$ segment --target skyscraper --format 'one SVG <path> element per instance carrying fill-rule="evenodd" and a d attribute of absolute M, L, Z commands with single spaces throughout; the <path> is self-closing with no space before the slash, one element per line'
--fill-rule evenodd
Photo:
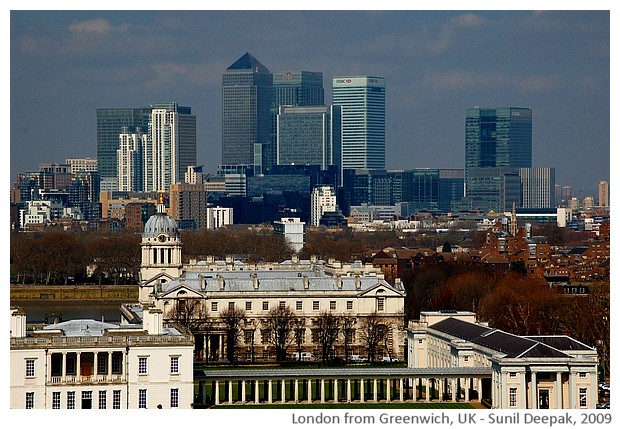
<path fill-rule="evenodd" d="M 340 165 L 341 153 L 341 106 L 309 106 L 305 107 L 287 106 L 280 106 L 277 118 L 276 161 L 277 165 L 305 164 L 320 165 L 324 171 L 331 165 Z"/>
<path fill-rule="evenodd" d="M 275 152 L 271 146 L 271 121 L 270 112 L 273 96 L 273 80 L 271 71 L 250 54 L 246 53 L 226 69 L 222 79 L 222 165 L 250 165 L 261 171 L 263 164 L 264 155 L 268 165 Z"/>
<path fill-rule="evenodd" d="M 522 208 L 555 208 L 555 168 L 547 167 L 534 167 L 532 168 L 519 168 L 519 174 L 521 179 L 522 199 Z"/>
<path fill-rule="evenodd" d="M 102 181 L 116 181 L 117 175 L 117 151 L 119 148 L 119 135 L 123 127 L 128 127 L 133 130 L 139 128 L 143 131 L 147 131 L 150 108 L 101 108 L 97 110 L 97 163 L 98 171 Z"/>
<path fill-rule="evenodd" d="M 273 106 L 276 111 L 279 106 L 317 106 L 324 105 L 324 97 L 323 76 L 323 72 L 299 71 L 287 71 L 283 72 L 273 72 Z"/>
<path fill-rule="evenodd" d="M 148 135 L 141 132 L 139 128 L 132 131 L 127 127 L 123 127 L 119 136 L 119 144 L 117 166 L 118 164 L 118 191 L 142 191 L 143 187 L 143 159 L 142 152 L 148 141 Z"/>
<path fill-rule="evenodd" d="M 383 77 L 366 76 L 334 77 L 332 96 L 334 105 L 342 105 L 342 169 L 385 169 L 385 81 Z"/>
<path fill-rule="evenodd" d="M 532 113 L 530 108 L 505 107 L 492 109 L 475 107 L 466 110 L 465 139 L 465 176 L 467 180 L 471 168 L 501 167 L 522 168 L 528 168 L 532 166 Z"/>
<path fill-rule="evenodd" d="M 183 182 L 183 176 L 188 166 L 196 164 L 196 118 L 191 113 L 191 107 L 179 106 L 176 102 L 166 104 L 156 104 L 151 106 L 148 129 L 148 141 L 143 151 L 144 161 L 144 191 L 169 190 L 170 184 Z"/>
<path fill-rule="evenodd" d="M 607 181 L 602 180 L 599 182 L 598 193 L 598 205 L 601 207 L 609 207 L 609 186 Z"/>

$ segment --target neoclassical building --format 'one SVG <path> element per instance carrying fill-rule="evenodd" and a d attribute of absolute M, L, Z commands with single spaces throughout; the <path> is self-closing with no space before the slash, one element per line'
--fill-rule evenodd
<path fill-rule="evenodd" d="M 450 393 L 450 389 L 467 390 L 479 398 L 489 400 L 494 408 L 509 409 L 583 409 L 595 408 L 597 401 L 597 369 L 598 359 L 596 349 L 564 335 L 518 336 L 477 322 L 475 313 L 451 310 L 435 312 L 422 312 L 419 322 L 410 322 L 407 330 L 408 364 L 409 368 L 471 368 L 482 367 L 491 368 L 492 374 L 490 378 L 462 379 L 447 383 L 444 388 Z"/>
<path fill-rule="evenodd" d="M 193 357 L 194 343 L 193 336 L 182 327 L 164 324 L 161 310 L 134 305 L 132 309 L 142 322 L 114 324 L 88 319 L 73 320 L 47 325 L 33 331 L 26 331 L 26 315 L 18 308 L 11 308 L 10 365 L 10 409 L 86 409 L 191 408 L 193 401 Z"/>
<path fill-rule="evenodd" d="M 181 243 L 177 222 L 168 215 L 161 201 L 157 213 L 147 221 L 142 238 L 142 261 L 139 300 L 144 305 L 151 305 L 161 310 L 165 320 L 177 320 L 181 317 L 192 326 L 196 341 L 196 358 L 208 361 L 224 359 L 227 355 L 226 325 L 221 316 L 222 312 L 229 309 L 238 309 L 243 315 L 239 337 L 235 345 L 236 360 L 270 360 L 275 358 L 274 346 L 266 338 L 265 319 L 271 309 L 288 307 L 303 324 L 301 328 L 302 350 L 319 357 L 320 347 L 317 340 L 318 318 L 326 313 L 354 318 L 354 324 L 342 331 L 331 354 L 344 358 L 344 342 L 346 336 L 348 354 L 363 355 L 367 354 L 366 339 L 363 330 L 370 320 L 377 321 L 388 333 L 376 348 L 376 359 L 387 355 L 402 358 L 404 354 L 404 339 L 403 314 L 405 291 L 399 280 L 392 284 L 388 283 L 379 269 L 361 263 L 345 264 L 330 261 L 294 259 L 278 263 L 247 264 L 229 257 L 224 261 L 208 258 L 204 261 L 191 260 L 189 264 L 181 264 Z M 291 340 L 290 354 L 298 351 Z"/>

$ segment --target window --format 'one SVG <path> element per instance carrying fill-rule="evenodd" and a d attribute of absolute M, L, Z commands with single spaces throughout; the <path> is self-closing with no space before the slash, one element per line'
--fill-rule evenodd
<path fill-rule="evenodd" d="M 579 388 L 579 404 L 580 408 L 586 408 L 587 406 L 587 388 L 581 387 L 583 388 Z"/>
<path fill-rule="evenodd" d="M 235 308 L 235 303 L 233 302 L 229 302 L 228 305 L 228 309 L 230 310 L 234 310 Z"/>
<path fill-rule="evenodd" d="M 330 301 L 330 310 L 336 310 L 336 301 Z"/>
<path fill-rule="evenodd" d="M 67 409 L 75 409 L 75 391 L 68 391 L 67 394 Z"/>
<path fill-rule="evenodd" d="M 107 393 L 105 390 L 101 390 L 98 394 L 99 395 L 98 398 L 99 402 L 98 407 L 100 409 L 106 409 L 107 407 Z"/>
<path fill-rule="evenodd" d="M 61 401 L 61 392 L 52 392 L 52 409 L 60 409 Z"/>
<path fill-rule="evenodd" d="M 179 393 L 179 389 L 178 388 L 174 388 L 170 390 L 170 408 L 178 408 Z"/>
<path fill-rule="evenodd" d="M 381 312 L 384 311 L 384 300 L 386 300 L 382 297 L 378 297 L 377 300 L 377 311 Z"/>
<path fill-rule="evenodd" d="M 284 309 L 286 305 L 285 301 L 280 301 L 279 303 L 279 307 L 280 309 Z"/>
<path fill-rule="evenodd" d="M 418 339 L 418 343 L 421 344 L 423 343 L 423 340 L 422 339 Z"/>
<path fill-rule="evenodd" d="M 26 397 L 25 408 L 28 409 L 33 409 L 34 407 L 34 392 L 26 392 Z"/>
<path fill-rule="evenodd" d="M 121 391 L 119 390 L 113 390 L 113 409 L 120 409 L 121 407 Z"/>
<path fill-rule="evenodd" d="M 179 357 L 177 356 L 171 356 L 170 361 L 170 372 L 173 374 L 178 374 L 179 372 Z"/>
<path fill-rule="evenodd" d="M 31 378 L 35 376 L 35 360 L 33 359 L 27 359 L 26 362 L 26 377 Z"/>
<path fill-rule="evenodd" d="M 218 311 L 218 303 L 216 302 L 212 302 L 211 305 L 211 311 L 215 312 Z"/>
<path fill-rule="evenodd" d="M 147 357 L 139 357 L 138 373 L 141 374 L 147 374 Z"/>
<path fill-rule="evenodd" d="M 262 344 L 267 344 L 270 342 L 271 330 L 267 329 L 262 329 L 261 332 L 261 340 Z"/>
<path fill-rule="evenodd" d="M 353 301 L 347 301 L 346 305 L 346 309 L 349 310 L 353 310 Z"/>
<path fill-rule="evenodd" d="M 469 356 L 464 356 L 464 362 L 468 362 L 469 360 Z"/>
<path fill-rule="evenodd" d="M 578 378 L 586 378 L 587 374 L 586 372 L 579 372 L 578 376 L 580 377 Z"/>
<path fill-rule="evenodd" d="M 147 390 L 145 389 L 139 389 L 138 396 L 138 408 L 147 408 Z"/>
<path fill-rule="evenodd" d="M 313 301 L 313 311 L 318 311 L 319 309 L 319 301 Z"/>
<path fill-rule="evenodd" d="M 517 374 L 516 372 L 510 372 L 509 375 L 510 378 L 516 378 Z"/>
<path fill-rule="evenodd" d="M 245 344 L 251 344 L 253 343 L 253 339 L 254 331 L 252 330 L 245 330 L 244 333 L 244 340 Z"/>
<path fill-rule="evenodd" d="M 92 391 L 83 391 L 82 394 L 82 398 L 81 409 L 92 409 Z"/>
<path fill-rule="evenodd" d="M 353 329 L 347 329 L 346 332 L 346 339 L 348 344 L 354 343 L 355 341 L 355 330 Z"/>
<path fill-rule="evenodd" d="M 269 305 L 268 301 L 263 301 L 262 306 L 263 311 L 267 311 L 269 309 Z"/>
<path fill-rule="evenodd" d="M 251 301 L 247 301 L 245 304 L 245 307 L 246 311 L 251 311 L 252 309 L 252 303 Z"/>
<path fill-rule="evenodd" d="M 97 368 L 97 373 L 100 374 L 106 374 L 107 372 L 107 354 L 100 354 L 98 355 Z"/>
<path fill-rule="evenodd" d="M 301 301 L 296 301 L 296 309 L 297 311 L 301 311 L 303 308 L 303 302 Z"/>
<path fill-rule="evenodd" d="M 509 390 L 509 405 L 512 409 L 513 408 L 517 407 L 517 388 L 513 387 L 512 386 Z"/>

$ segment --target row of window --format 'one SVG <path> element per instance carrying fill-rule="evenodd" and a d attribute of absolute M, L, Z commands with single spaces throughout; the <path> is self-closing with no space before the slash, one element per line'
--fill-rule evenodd
<path fill-rule="evenodd" d="M 81 391 L 81 409 L 89 409 L 93 408 L 93 391 Z M 76 391 L 68 391 L 66 394 L 66 409 L 76 409 Z M 100 390 L 98 393 L 98 409 L 107 409 L 108 394 L 106 390 Z M 170 391 L 170 408 L 177 408 L 179 405 L 179 388 L 172 388 Z M 121 409 L 121 390 L 112 390 L 112 409 Z M 147 389 L 139 389 L 138 394 L 138 408 L 147 408 Z M 25 409 L 33 409 L 35 404 L 35 392 L 26 392 L 25 405 Z M 61 409 L 61 392 L 52 392 L 52 409 Z"/>
<path fill-rule="evenodd" d="M 583 387 L 579 387 L 579 408 L 587 408 L 587 388 Z M 512 386 L 509 390 L 509 405 L 512 409 L 517 407 L 517 388 Z M 542 408 L 548 408 L 548 403 L 542 403 L 542 401 L 548 401 L 548 397 L 541 396 L 539 399 L 540 402 L 539 407 Z"/>
<path fill-rule="evenodd" d="M 25 363 L 26 367 L 26 371 L 25 374 L 27 378 L 31 378 L 35 377 L 35 359 L 26 359 Z M 147 366 L 148 356 L 140 356 L 138 359 L 138 374 L 148 374 L 148 364 Z M 179 356 L 170 356 L 170 374 L 179 374 Z M 105 372 L 105 367 L 100 364 L 105 364 L 105 362 L 100 362 L 99 368 L 100 372 Z M 67 373 L 71 373 L 68 368 Z"/>
<path fill-rule="evenodd" d="M 385 298 L 381 297 L 377 297 L 377 311 L 384 311 L 385 303 Z M 303 301 L 295 301 L 295 311 L 303 311 Z M 312 311 L 320 311 L 320 301 L 312 301 Z M 252 311 L 253 307 L 253 301 L 245 301 L 245 311 Z M 329 310 L 337 310 L 337 301 L 331 300 L 333 301 L 329 301 Z M 218 301 L 211 301 L 211 311 L 216 312 L 218 311 Z M 262 311 L 268 311 L 270 307 L 269 305 L 269 301 L 262 301 Z M 353 310 L 353 301 L 346 301 L 346 310 Z M 228 309 L 233 310 L 235 309 L 235 302 L 231 301 L 228 304 Z M 286 307 L 286 301 L 279 301 L 278 305 L 280 309 Z"/>

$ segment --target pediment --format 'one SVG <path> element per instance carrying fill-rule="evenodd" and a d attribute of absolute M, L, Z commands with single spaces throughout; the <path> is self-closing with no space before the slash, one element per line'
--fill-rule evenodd
<path fill-rule="evenodd" d="M 147 280 L 142 283 L 142 286 L 152 286 L 156 285 L 160 280 L 162 284 L 163 283 L 170 282 L 176 279 L 176 278 L 165 272 L 161 272 Z"/>
<path fill-rule="evenodd" d="M 384 280 L 380 280 L 373 286 L 362 291 L 357 297 L 372 297 L 376 296 L 391 297 L 402 297 L 406 294 L 402 291 L 398 290 Z"/>
<path fill-rule="evenodd" d="M 176 286 L 168 290 L 164 291 L 157 295 L 157 299 L 177 299 L 181 298 L 188 299 L 202 299 L 206 297 L 203 294 L 193 289 L 182 283 L 181 283 Z"/>

